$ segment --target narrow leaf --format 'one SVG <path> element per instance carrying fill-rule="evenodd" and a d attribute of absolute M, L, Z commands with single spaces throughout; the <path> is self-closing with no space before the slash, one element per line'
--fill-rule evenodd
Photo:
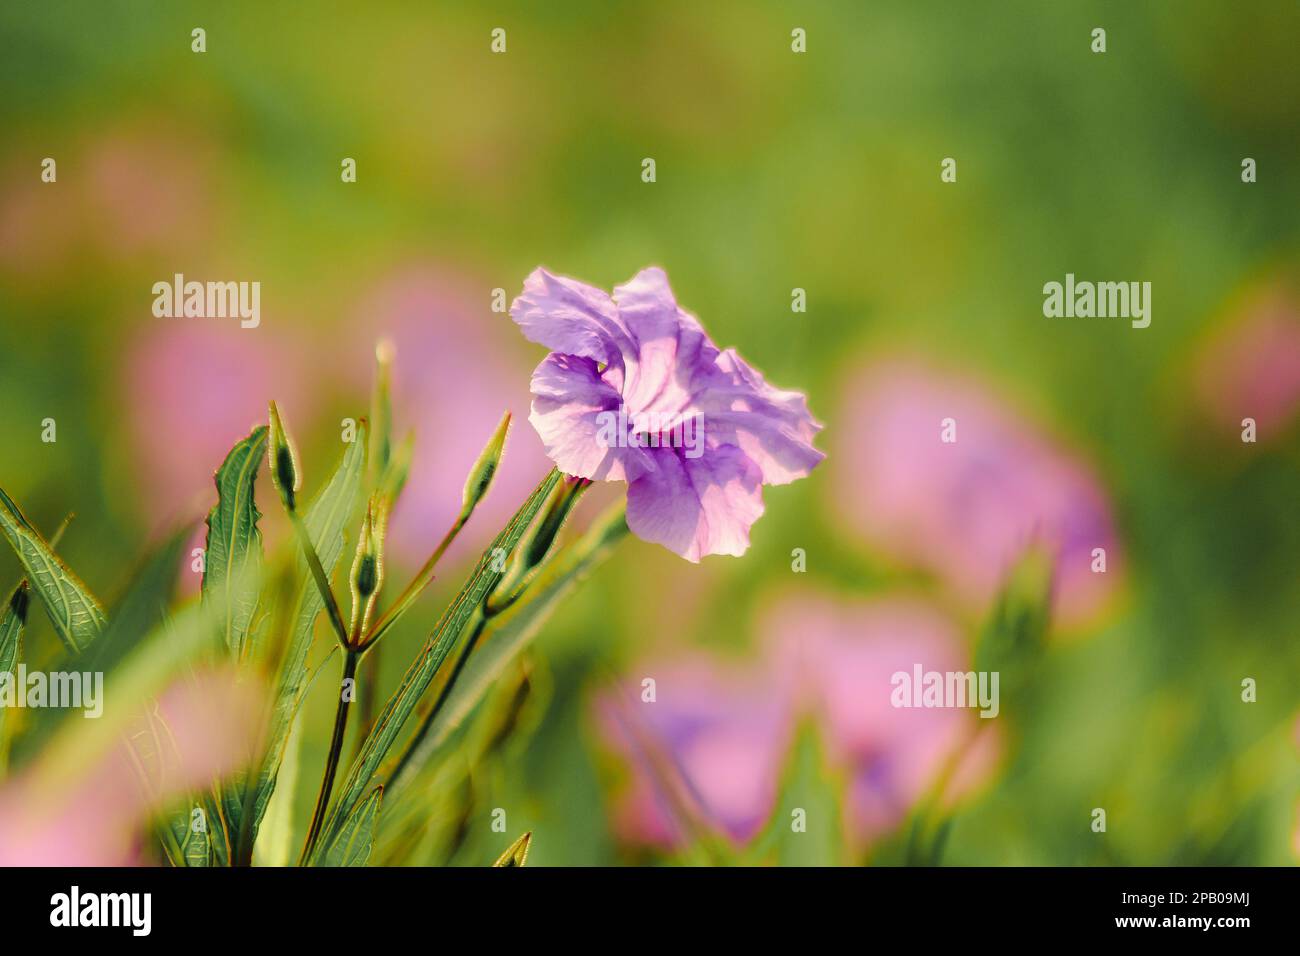
<path fill-rule="evenodd" d="M 8 495 L 0 488 L 0 530 L 15 550 L 33 589 L 43 604 L 58 635 L 71 654 L 78 654 L 90 645 L 104 628 L 107 620 L 103 608 L 77 576 L 61 561 Z"/>
<path fill-rule="evenodd" d="M 19 658 L 22 632 L 25 626 L 29 599 L 29 585 L 24 580 L 14 591 L 0 615 L 0 673 L 13 672 Z"/>
<path fill-rule="evenodd" d="M 320 859 L 321 865 L 333 867 L 364 866 L 369 858 L 373 847 L 378 814 L 383 794 L 383 786 L 376 786 L 359 806 L 343 821 L 338 835 Z"/>
<path fill-rule="evenodd" d="M 281 667 L 274 706 L 267 735 L 267 751 L 263 765 L 257 774 L 252 816 L 248 824 L 255 834 L 276 785 L 276 779 L 294 719 L 305 695 L 307 671 L 306 662 L 313 638 L 315 623 L 325 604 L 314 582 L 306 576 L 303 559 L 298 559 L 302 574 L 286 651 Z M 344 531 L 356 511 L 364 477 L 367 438 L 363 422 L 354 442 L 350 444 L 330 481 L 306 509 L 304 521 L 308 534 L 327 573 L 334 571 L 344 550 Z M 242 819 L 242 809 L 228 803 L 228 812 Z M 232 788 L 236 794 L 244 788 Z"/>
<path fill-rule="evenodd" d="M 26 621 L 29 598 L 29 584 L 22 580 L 0 613 L 0 675 L 13 674 L 21 655 L 21 640 Z M 0 777 L 4 774 L 7 768 L 9 749 L 9 739 L 12 728 L 7 719 L 8 708 L 0 707 Z"/>
<path fill-rule="evenodd" d="M 232 448 L 215 476 L 219 500 L 208 515 L 204 575 L 202 588 L 203 600 L 213 608 L 225 646 L 235 659 L 242 659 L 247 643 L 248 633 L 257 604 L 257 593 L 241 593 L 236 582 L 249 580 L 240 573 L 245 564 L 258 569 L 262 560 L 262 542 L 257 523 L 261 516 L 254 499 L 254 481 L 267 444 L 267 426 L 259 426 Z"/>
<path fill-rule="evenodd" d="M 177 529 L 135 570 L 126 589 L 114 605 L 111 616 L 101 636 L 87 653 L 82 665 L 85 670 L 108 672 L 144 638 L 164 622 L 173 597 L 183 550 L 192 530 L 190 526 Z"/>
<path fill-rule="evenodd" d="M 207 829 L 190 826 L 186 830 L 186 839 L 182 847 L 182 851 L 186 866 L 193 867 L 206 867 L 211 865 L 211 857 L 210 836 Z"/>

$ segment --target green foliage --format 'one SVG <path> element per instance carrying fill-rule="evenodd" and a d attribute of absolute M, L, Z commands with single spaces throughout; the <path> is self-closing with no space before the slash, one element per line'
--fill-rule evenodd
<path fill-rule="evenodd" d="M 45 540 L 6 493 L 0 488 L 0 529 L 15 551 L 36 594 L 45 608 L 56 631 L 69 653 L 77 655 L 90 646 L 102 631 L 107 621 L 103 608 L 77 576 L 60 560 Z"/>
<path fill-rule="evenodd" d="M 382 710 L 349 773 L 331 825 L 327 827 L 328 840 L 337 839 L 341 822 L 351 813 L 362 793 L 397 739 L 402 727 L 431 683 L 467 624 L 502 578 L 505 572 L 496 570 L 498 554 L 511 554 L 560 477 L 558 472 L 551 471 L 484 552 L 470 576 L 435 627 L 396 691 Z"/>
<path fill-rule="evenodd" d="M 27 574 L 0 614 L 0 670 L 12 670 L 19 658 L 29 596 L 34 592 L 48 610 L 58 636 L 87 666 L 109 671 L 115 695 L 146 705 L 133 715 L 120 709 L 85 733 L 65 720 L 51 731 L 40 767 L 50 779 L 70 780 L 89 737 L 99 749 L 125 739 L 146 792 L 160 793 L 174 735 L 151 701 L 166 683 L 204 662 L 236 667 L 244 680 L 269 683 L 271 691 L 249 761 L 234 773 L 167 809 L 154 830 L 160 854 L 176 866 L 246 865 L 256 860 L 284 864 L 293 832 L 293 791 L 282 794 L 270 824 L 269 845 L 259 851 L 259 835 L 278 782 L 295 789 L 300 779 L 295 727 L 309 690 L 308 661 L 322 610 L 345 648 L 346 675 L 355 675 L 357 662 L 410 610 L 433 576 L 434 566 L 488 492 L 502 459 L 509 418 L 506 414 L 470 471 L 459 517 L 429 561 L 378 621 L 370 625 L 370 613 L 382 590 L 385 523 L 406 479 L 411 441 L 393 447 L 387 433 L 375 443 L 385 462 L 368 470 L 369 435 L 364 418 L 333 474 L 305 508 L 298 507 L 303 473 L 294 444 L 273 402 L 270 426 L 259 426 L 233 447 L 215 473 L 216 503 L 209 513 L 201 601 L 174 608 L 174 588 L 188 532 L 179 528 L 150 553 L 133 575 L 110 616 L 3 491 L 0 495 L 0 524 Z M 437 739 L 464 720 L 498 671 L 525 646 L 547 614 L 626 529 L 620 512 L 552 561 L 546 557 L 564 519 L 553 515 L 558 500 L 569 510 L 577 494 L 556 495 L 562 476 L 552 470 L 491 542 L 437 623 L 363 741 L 337 797 L 331 789 L 348 717 L 347 694 L 339 702 L 335 736 L 302 861 L 325 866 L 363 866 L 369 861 L 382 823 L 385 786 L 375 779 L 408 720 L 432 685 L 439 688 L 440 701 L 455 691 L 452 713 L 436 725 Z M 466 630 L 478 636 L 489 616 L 488 601 L 506 576 L 510 559 L 528 550 L 530 595 L 501 618 L 489 651 L 463 691 L 456 681 L 474 646 Z M 257 473 L 264 456 L 271 461 L 271 482 L 294 528 L 293 557 L 281 556 L 267 569 L 256 497 Z M 332 581 L 353 529 L 357 529 L 351 629 L 343 628 Z M 374 403 L 389 429 L 386 369 L 383 365 Z M 502 858 L 502 865 L 523 865 L 530 836 L 525 834 Z M 5 753 L 5 726 L 0 723 L 0 757 Z M 370 506 L 361 507 L 370 486 Z"/>
<path fill-rule="evenodd" d="M 338 834 L 323 855 L 321 864 L 327 866 L 364 866 L 369 858 L 373 847 L 376 826 L 384 788 L 377 785 L 365 798 L 341 823 Z"/>
<path fill-rule="evenodd" d="M 202 587 L 204 600 L 212 603 L 220 623 L 219 629 L 226 647 L 236 659 L 243 657 L 257 602 L 258 594 L 239 587 L 239 581 L 245 578 L 241 571 L 247 564 L 254 572 L 261 567 L 262 543 L 257 524 L 261 516 L 254 501 L 254 482 L 266 449 L 267 426 L 258 426 L 232 449 L 215 475 L 219 500 L 208 515 L 204 574 Z"/>

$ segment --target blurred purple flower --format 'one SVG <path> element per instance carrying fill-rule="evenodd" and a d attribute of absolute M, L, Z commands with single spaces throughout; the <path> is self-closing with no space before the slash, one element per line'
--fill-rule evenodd
<path fill-rule="evenodd" d="M 1122 576 L 1123 560 L 1106 496 L 1089 465 L 1045 436 L 980 385 L 908 360 L 879 361 L 857 372 L 843 403 L 833 505 L 836 521 L 865 538 L 868 543 L 905 561 L 937 573 L 963 600 L 983 610 L 997 592 L 1011 567 L 1032 543 L 1043 545 L 1055 560 L 1054 597 L 1056 619 L 1065 626 L 1080 626 L 1103 610 Z M 941 423 L 947 418 L 956 422 L 956 442 L 941 441 Z M 1106 572 L 1093 572 L 1094 548 L 1105 548 Z"/>
<path fill-rule="evenodd" d="M 527 339 L 553 350 L 533 372 L 531 421 L 555 464 L 565 473 L 595 480 L 628 482 L 627 523 L 633 532 L 694 562 L 709 554 L 743 555 L 749 544 L 749 529 L 763 512 L 762 485 L 788 483 L 807 475 L 824 456 L 811 443 L 820 426 L 810 415 L 803 394 L 773 388 L 731 349 L 718 351 L 695 318 L 679 308 L 662 269 L 646 268 L 611 294 L 539 268 L 528 277 L 510 312 Z"/>
<path fill-rule="evenodd" d="M 811 715 L 820 729 L 832 765 L 846 775 L 845 822 L 850 844 L 859 848 L 897 827 L 930 786 L 950 771 L 942 802 L 948 807 L 988 779 L 996 763 L 1000 741 L 990 722 L 962 709 L 893 708 L 891 676 L 919 664 L 927 671 L 964 671 L 968 667 L 955 625 L 939 611 L 917 600 L 893 599 L 844 604 L 820 596 L 784 599 L 764 615 L 760 660 L 756 665 L 726 664 L 699 653 L 665 664 L 641 666 L 637 674 L 656 679 L 656 701 L 644 702 L 629 692 L 606 692 L 595 701 L 600 735 L 627 763 L 631 778 L 615 805 L 615 830 L 627 841 L 671 849 L 688 844 L 692 833 L 682 820 L 694 811 L 700 820 L 744 844 L 769 820 L 777 802 L 780 777 L 799 716 Z"/>
<path fill-rule="evenodd" d="M 1229 322 L 1210 336 L 1197 353 L 1194 372 L 1198 404 L 1209 418 L 1237 439 L 1243 418 L 1253 418 L 1257 425 L 1257 440 L 1262 443 L 1281 437 L 1300 409 L 1300 299 L 1294 289 L 1281 281 L 1250 291 L 1233 310 Z"/>
<path fill-rule="evenodd" d="M 771 815 L 777 796 L 779 777 L 793 725 L 788 700 L 773 694 L 773 685 L 766 673 L 726 665 L 706 655 L 695 654 L 667 664 L 644 667 L 643 675 L 656 681 L 656 701 L 642 701 L 639 686 L 608 691 L 597 699 L 596 710 L 601 737 L 629 760 L 630 779 L 616 806 L 614 826 L 621 837 L 631 843 L 673 848 L 691 842 L 691 821 L 711 828 L 742 844 L 752 838 Z"/>
<path fill-rule="evenodd" d="M 978 717 L 974 711 L 956 708 L 895 708 L 891 702 L 893 674 L 921 666 L 924 671 L 953 672 L 970 668 L 955 624 L 935 607 L 915 599 L 897 598 L 843 603 L 825 597 L 803 596 L 783 599 L 764 615 L 765 646 L 776 672 L 792 683 L 801 708 L 817 715 L 833 764 L 848 771 L 846 822 L 850 843 L 861 847 L 897 827 L 911 808 L 946 771 L 952 771 L 943 796 L 948 807 L 990 778 L 1000 745 L 991 720 Z"/>
<path fill-rule="evenodd" d="M 400 558 L 413 563 L 423 561 L 457 516 L 466 477 L 506 409 L 520 417 L 529 399 L 524 383 L 527 361 L 507 320 L 488 311 L 487 284 L 476 294 L 467 281 L 451 277 L 442 267 L 421 264 L 404 267 L 379 282 L 358 306 L 351 348 L 336 349 L 337 375 L 353 395 L 368 395 L 373 367 L 371 360 L 377 339 L 388 338 L 396 348 L 393 370 L 394 441 L 401 440 L 408 429 L 415 429 L 415 450 L 409 478 L 389 528 L 389 549 Z M 505 449 L 507 466 L 498 469 L 491 494 L 476 509 L 475 521 L 488 530 L 502 525 L 550 467 L 537 438 L 528 429 L 512 428 Z M 463 534 L 451 552 L 451 559 L 476 543 Z"/>

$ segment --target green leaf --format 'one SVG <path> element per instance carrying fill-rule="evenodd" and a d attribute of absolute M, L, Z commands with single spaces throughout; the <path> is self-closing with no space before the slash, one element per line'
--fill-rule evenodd
<path fill-rule="evenodd" d="M 225 646 L 236 660 L 243 658 L 258 596 L 238 587 L 238 582 L 249 580 L 240 573 L 246 564 L 253 568 L 261 567 L 262 543 L 257 523 L 261 516 L 254 499 L 254 482 L 267 444 L 267 426 L 259 426 L 232 448 L 214 477 L 219 499 L 208 515 L 204 575 L 202 587 L 203 600 L 213 607 Z"/>
<path fill-rule="evenodd" d="M 211 865 L 211 852 L 208 833 L 204 831 L 196 832 L 190 831 L 186 843 L 181 847 L 186 866 L 191 867 L 207 867 Z"/>
<path fill-rule="evenodd" d="M 207 867 L 211 865 L 211 856 L 210 835 L 207 828 L 197 829 L 192 826 L 186 826 L 186 839 L 182 846 L 182 852 L 186 867 Z"/>
<path fill-rule="evenodd" d="M 21 656 L 21 640 L 26 621 L 29 598 L 29 584 L 24 580 L 16 588 L 0 614 L 0 674 L 13 674 Z M 0 708 L 0 777 L 7 769 L 11 726 L 6 719 L 8 708 Z"/>
<path fill-rule="evenodd" d="M 102 634 L 83 659 L 82 666 L 85 670 L 108 672 L 120 661 L 146 636 L 164 622 L 174 594 L 177 575 L 181 564 L 183 550 L 193 526 L 177 529 L 154 551 L 132 575 L 127 589 L 113 606 L 113 611 Z"/>
<path fill-rule="evenodd" d="M 492 867 L 522 867 L 526 864 L 526 860 L 530 847 L 532 836 L 532 831 L 525 833 L 512 844 L 494 863 Z"/>
<path fill-rule="evenodd" d="M 611 507 L 581 538 L 558 553 L 530 586 L 525 598 L 490 624 L 443 707 L 435 716 L 426 739 L 412 758 L 417 767 L 446 740 L 474 709 L 505 668 L 535 637 L 551 614 L 583 579 L 608 556 L 627 532 L 624 503 Z"/>
<path fill-rule="evenodd" d="M 800 724 L 784 769 L 776 808 L 762 835 L 748 848 L 739 862 L 754 866 L 771 856 L 779 866 L 838 866 L 847 862 L 842 828 L 841 783 L 830 770 L 815 726 L 811 722 Z"/>
<path fill-rule="evenodd" d="M 103 629 L 107 621 L 103 608 L 79 579 L 57 556 L 8 495 L 0 488 L 0 530 L 12 545 L 36 594 L 41 600 L 59 637 L 72 655 L 78 654 L 90 645 Z"/>
<path fill-rule="evenodd" d="M 22 633 L 25 626 L 29 599 L 29 584 L 24 580 L 16 588 L 8 601 L 0 618 L 0 673 L 13 672 L 20 655 Z M 1 718 L 4 711 L 0 711 Z"/>
<path fill-rule="evenodd" d="M 306 662 L 313 638 L 315 623 L 324 606 L 324 601 L 313 581 L 304 572 L 293 614 L 288 644 L 281 666 L 274 706 L 267 734 L 267 753 L 257 776 L 250 825 L 254 838 L 276 785 L 276 779 L 295 717 L 305 695 L 307 671 Z M 304 524 L 327 573 L 333 572 L 344 550 L 344 532 L 356 511 L 364 477 L 367 438 L 363 424 L 358 430 L 356 440 L 348 446 L 338 467 L 329 482 L 306 509 Z M 226 801 L 227 818 L 233 815 L 236 832 L 243 817 L 241 794 L 244 787 L 230 786 L 234 799 Z M 297 561 L 301 570 L 306 566 L 300 555 Z"/>
<path fill-rule="evenodd" d="M 320 858 L 320 865 L 335 867 L 364 866 L 369 858 L 373 847 L 378 814 L 383 796 L 383 786 L 376 786 L 361 803 L 343 822 L 336 838 Z"/>
<path fill-rule="evenodd" d="M 341 825 L 353 812 L 370 780 L 397 739 L 404 724 L 417 705 L 467 624 L 505 574 L 494 569 L 505 565 L 497 556 L 510 556 L 560 478 L 560 472 L 552 470 L 483 553 L 471 575 L 433 629 L 420 653 L 409 668 L 397 690 L 385 705 L 352 765 L 334 811 L 325 829 L 328 848 Z"/>
<path fill-rule="evenodd" d="M 256 866 L 288 867 L 292 861 L 292 840 L 294 820 L 294 801 L 301 761 L 301 744 L 304 731 L 303 722 L 295 721 L 283 751 L 273 792 L 266 807 L 263 819 L 259 821 L 253 861 Z"/>

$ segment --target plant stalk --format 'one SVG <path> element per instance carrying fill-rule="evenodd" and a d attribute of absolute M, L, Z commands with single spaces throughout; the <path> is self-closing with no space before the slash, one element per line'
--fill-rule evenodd
<path fill-rule="evenodd" d="M 340 693 L 329 753 L 311 824 L 299 863 L 304 866 L 310 859 L 316 847 L 325 818 L 340 760 L 346 733 L 349 712 L 353 694 Z M 350 679 L 354 681 L 361 655 L 357 649 L 347 647 L 345 657 L 342 686 Z"/>

